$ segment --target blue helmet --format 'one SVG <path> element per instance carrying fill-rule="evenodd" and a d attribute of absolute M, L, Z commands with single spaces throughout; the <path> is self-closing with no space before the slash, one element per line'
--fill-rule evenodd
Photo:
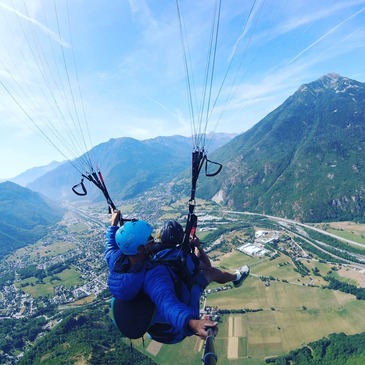
<path fill-rule="evenodd" d="M 153 228 L 146 222 L 142 220 L 138 220 L 125 223 L 122 227 L 120 227 L 116 233 L 115 239 L 118 246 L 124 254 L 129 255 L 136 255 L 138 251 L 138 247 L 142 245 L 146 245 L 153 230 Z"/>

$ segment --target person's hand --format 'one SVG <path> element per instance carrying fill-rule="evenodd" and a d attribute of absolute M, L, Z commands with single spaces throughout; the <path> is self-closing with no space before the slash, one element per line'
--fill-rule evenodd
<path fill-rule="evenodd" d="M 118 225 L 120 221 L 120 214 L 121 214 L 120 210 L 115 209 L 115 210 L 112 211 L 111 224 L 113 226 L 118 226 Z"/>
<path fill-rule="evenodd" d="M 191 240 L 191 244 L 195 247 L 199 249 L 201 244 L 201 243 L 198 237 L 194 235 L 192 239 Z"/>
<path fill-rule="evenodd" d="M 213 333 L 215 337 L 218 332 L 218 322 L 215 322 L 208 319 L 202 319 L 198 320 L 192 319 L 189 322 L 189 326 L 197 335 L 203 339 L 206 339 L 208 335 L 208 329 L 211 328 L 213 329 Z"/>

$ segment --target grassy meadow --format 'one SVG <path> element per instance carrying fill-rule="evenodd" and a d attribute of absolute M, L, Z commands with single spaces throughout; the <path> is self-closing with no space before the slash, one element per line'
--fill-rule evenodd
<path fill-rule="evenodd" d="M 363 244 L 365 247 L 365 224 L 361 224 L 354 222 L 334 222 L 329 224 L 326 230 L 326 231 L 337 236 Z"/>

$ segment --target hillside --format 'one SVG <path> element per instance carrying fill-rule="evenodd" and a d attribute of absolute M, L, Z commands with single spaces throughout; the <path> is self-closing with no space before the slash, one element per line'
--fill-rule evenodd
<path fill-rule="evenodd" d="M 275 365 L 286 364 L 292 363 L 296 365 L 326 364 L 331 365 L 356 364 L 365 364 L 365 333 L 351 336 L 347 336 L 343 333 L 338 334 L 334 334 L 315 342 L 310 343 L 306 346 L 300 349 L 292 351 L 287 355 L 278 358 L 271 362 Z"/>
<path fill-rule="evenodd" d="M 94 160 L 98 162 L 98 166 L 101 170 L 105 179 L 110 194 L 113 199 L 127 199 L 136 197 L 162 183 L 167 183 L 183 171 L 190 167 L 191 153 L 191 138 L 180 136 L 172 136 L 168 137 L 159 137 L 142 141 L 131 138 L 122 138 L 112 139 L 93 148 L 90 153 Z M 72 186 L 80 182 L 81 177 L 79 172 L 75 170 L 71 164 L 66 163 L 53 170 L 26 186 L 31 189 L 39 192 L 55 200 L 64 199 L 68 200 L 78 198 L 71 190 Z M 212 139 L 211 144 L 211 150 L 218 148 L 232 139 L 236 135 L 221 133 L 216 133 Z M 100 200 L 104 197 L 92 184 L 85 181 L 88 192 L 88 198 L 94 200 Z"/>
<path fill-rule="evenodd" d="M 109 365 L 120 364 L 149 365 L 157 365 L 154 361 L 143 355 L 123 342 L 122 338 L 107 314 L 108 309 L 106 303 L 100 303 L 91 309 L 77 310 L 67 316 L 48 335 L 43 338 L 21 358 L 18 364 L 44 364 L 46 359 L 46 364 L 69 364 L 84 363 L 97 365 L 102 364 Z M 42 330 L 39 325 L 35 328 L 30 331 Z M 6 323 L 10 328 L 11 322 Z M 86 358 L 88 361 L 84 362 Z M 19 336 L 21 340 L 21 334 Z"/>
<path fill-rule="evenodd" d="M 47 199 L 39 194 L 15 184 L 11 182 L 0 183 L 0 258 L 12 251 L 18 248 L 34 242 L 46 234 L 49 227 L 62 218 L 63 210 Z"/>
<path fill-rule="evenodd" d="M 26 187 L 26 185 L 30 183 L 50 171 L 65 163 L 66 162 L 58 162 L 54 161 L 49 164 L 44 166 L 33 167 L 33 168 L 27 170 L 13 178 L 9 179 L 8 180 L 13 182 L 21 186 Z"/>
<path fill-rule="evenodd" d="M 234 139 L 210 157 L 224 164 L 224 169 L 217 178 L 204 181 L 199 189 L 201 194 L 227 205 L 232 209 L 249 211 L 296 219 L 309 222 L 362 219 L 365 212 L 365 157 L 363 151 L 365 147 L 365 84 L 334 74 L 328 74 L 313 82 L 302 86 L 281 105 L 248 131 Z"/>

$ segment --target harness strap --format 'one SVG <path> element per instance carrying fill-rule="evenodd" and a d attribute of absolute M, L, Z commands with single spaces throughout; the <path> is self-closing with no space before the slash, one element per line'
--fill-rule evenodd
<path fill-rule="evenodd" d="M 189 202 L 189 211 L 185 230 L 184 234 L 183 245 L 184 251 L 187 255 L 187 253 L 192 252 L 193 248 L 190 245 L 190 237 L 194 237 L 195 235 L 197 224 L 197 217 L 194 213 L 196 203 L 195 198 L 196 191 L 196 187 L 199 175 L 204 164 L 205 164 L 205 175 L 208 177 L 212 177 L 218 175 L 222 169 L 223 165 L 217 162 L 212 161 L 208 159 L 206 154 L 203 148 L 195 148 L 192 153 L 192 179 L 191 194 Z M 217 169 L 213 172 L 208 172 L 208 166 L 209 164 L 217 166 Z"/>

